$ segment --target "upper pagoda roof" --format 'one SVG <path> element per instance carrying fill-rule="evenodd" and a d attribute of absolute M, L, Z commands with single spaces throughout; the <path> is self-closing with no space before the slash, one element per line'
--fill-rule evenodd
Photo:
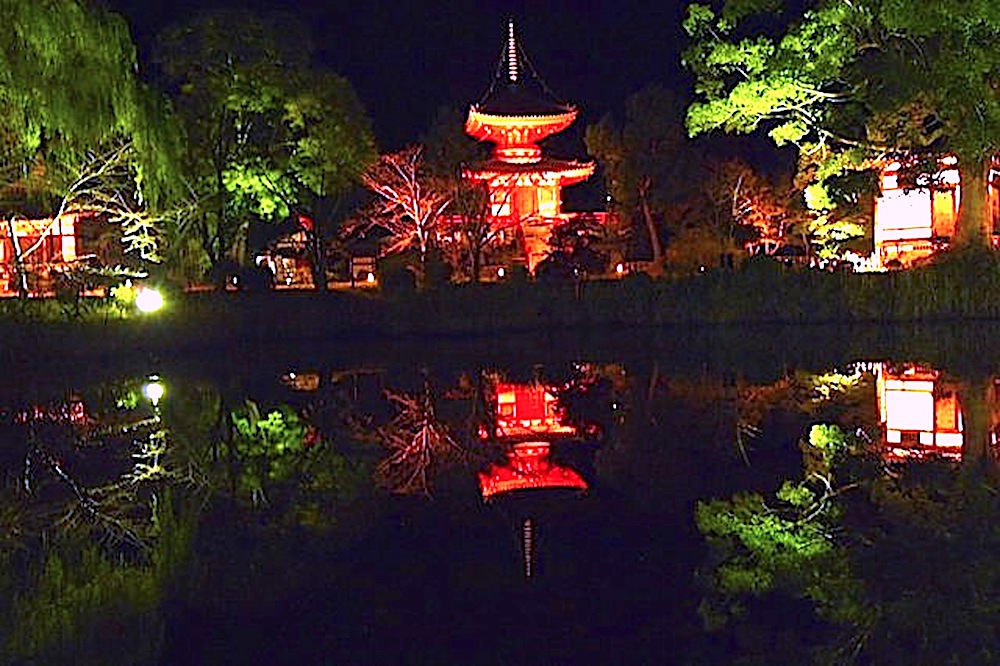
<path fill-rule="evenodd" d="M 488 89 L 477 104 L 473 105 L 473 110 L 478 113 L 493 116 L 531 117 L 560 115 L 574 112 L 576 107 L 559 99 L 541 78 L 525 54 L 517 38 L 513 20 L 509 20 L 507 28 L 507 35 L 504 48 L 494 76 Z"/>

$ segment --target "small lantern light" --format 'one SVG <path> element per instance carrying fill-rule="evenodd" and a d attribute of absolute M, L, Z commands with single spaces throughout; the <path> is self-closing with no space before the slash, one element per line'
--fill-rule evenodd
<path fill-rule="evenodd" d="M 148 313 L 154 312 L 160 309 L 163 305 L 163 299 L 160 293 L 154 289 L 146 287 L 140 287 L 135 298 L 135 305 L 141 312 Z"/>
<path fill-rule="evenodd" d="M 497 270 L 497 274 L 498 278 L 503 279 L 505 276 L 506 272 L 504 267 L 499 267 Z"/>
<path fill-rule="evenodd" d="M 146 397 L 152 404 L 155 408 L 157 406 L 165 391 L 163 384 L 159 380 L 158 376 L 154 375 L 149 378 L 151 380 L 143 386 L 143 392 Z"/>

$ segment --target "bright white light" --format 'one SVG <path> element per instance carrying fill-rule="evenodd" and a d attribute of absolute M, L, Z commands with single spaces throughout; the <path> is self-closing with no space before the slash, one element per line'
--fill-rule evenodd
<path fill-rule="evenodd" d="M 624 273 L 624 265 L 620 262 L 616 264 L 615 270 L 616 274 L 621 275 Z"/>
<path fill-rule="evenodd" d="M 152 381 L 144 385 L 143 390 L 144 394 L 155 407 L 164 394 L 164 386 L 158 381 Z"/>
<path fill-rule="evenodd" d="M 505 277 L 505 267 L 501 267 L 497 269 L 497 275 L 500 279 Z"/>
<path fill-rule="evenodd" d="M 148 288 L 141 288 L 136 296 L 135 303 L 137 308 L 144 313 L 149 313 L 160 309 L 163 305 L 163 298 L 157 290 Z"/>
<path fill-rule="evenodd" d="M 374 273 L 372 272 L 368 272 L 366 276 L 366 282 L 370 283 L 374 283 L 376 278 Z"/>

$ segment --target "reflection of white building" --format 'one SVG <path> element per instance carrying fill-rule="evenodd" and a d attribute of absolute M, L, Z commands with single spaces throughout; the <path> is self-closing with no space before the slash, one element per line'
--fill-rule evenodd
<path fill-rule="evenodd" d="M 900 369 L 877 363 L 875 369 L 880 422 L 883 429 L 883 442 L 887 456 L 896 459 L 931 456 L 961 457 L 964 429 L 961 400 L 956 387 L 943 380 L 938 371 L 917 365 L 906 365 Z"/>

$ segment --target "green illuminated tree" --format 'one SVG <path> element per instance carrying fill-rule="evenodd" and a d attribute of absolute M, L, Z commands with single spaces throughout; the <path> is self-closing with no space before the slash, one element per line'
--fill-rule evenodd
<path fill-rule="evenodd" d="M 157 59 L 171 86 L 188 135 L 187 166 L 192 189 L 202 206 L 178 235 L 193 238 L 211 268 L 229 260 L 244 261 L 251 219 L 272 223 L 299 214 L 312 219 L 314 270 L 323 272 L 322 235 L 338 213 L 339 197 L 352 186 L 375 156 L 374 141 L 368 117 L 349 83 L 335 74 L 311 69 L 308 27 L 284 15 L 259 16 L 242 10 L 208 12 L 162 33 L 158 43 Z"/>
<path fill-rule="evenodd" d="M 12 217 L 24 215 L 51 217 L 69 208 L 84 209 L 102 215 L 109 213 L 107 205 L 118 193 L 127 196 L 129 211 L 151 223 L 156 216 L 146 217 L 150 210 L 164 204 L 172 192 L 175 140 L 163 100 L 139 81 L 135 48 L 125 21 L 119 16 L 79 0 L 48 0 L 44 2 L 4 0 L 1 5 L 7 28 L 0 40 L 0 185 L 0 193 L 6 202 L 7 232 L 12 233 Z M 96 165 L 112 154 L 116 174 L 122 175 L 113 185 L 93 178 Z M 15 261 L 22 293 L 26 291 L 24 260 L 37 248 L 41 239 L 30 247 L 15 247 Z M 142 234 L 147 257 L 152 259 L 152 235 Z"/>
<path fill-rule="evenodd" d="M 985 246 L 992 231 L 985 210 L 988 167 L 1000 144 L 1000 99 L 997 94 L 1000 56 L 993 46 L 1000 35 L 1000 15 L 988 0 L 925 3 L 918 0 L 816 0 L 785 12 L 777 0 L 728 0 L 724 2 L 690 4 L 683 26 L 693 41 L 683 60 L 695 76 L 697 101 L 688 109 L 687 126 L 692 135 L 718 130 L 736 133 L 766 131 L 777 145 L 795 145 L 812 172 L 813 183 L 806 195 L 812 208 L 823 211 L 833 207 L 828 188 L 834 178 L 850 170 L 869 169 L 883 159 L 917 160 L 928 155 L 955 154 L 958 158 L 963 190 L 958 233 L 961 244 Z"/>

